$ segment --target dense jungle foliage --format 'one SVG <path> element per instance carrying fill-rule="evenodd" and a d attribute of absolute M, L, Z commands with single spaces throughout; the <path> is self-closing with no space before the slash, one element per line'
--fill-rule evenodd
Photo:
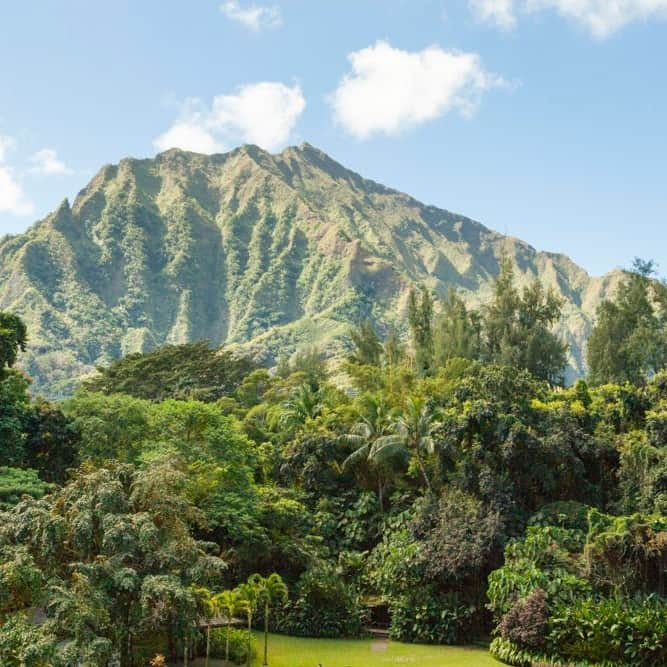
<path fill-rule="evenodd" d="M 115 362 L 59 405 L 29 396 L 29 380 L 13 368 L 30 335 L 17 317 L 0 312 L 0 665 L 143 665 L 163 653 L 174 659 L 209 654 L 244 663 L 257 648 L 231 622 L 300 636 L 359 637 L 369 625 L 386 624 L 391 637 L 408 642 L 456 644 L 489 637 L 493 654 L 510 664 L 559 663 L 634 665 L 667 665 L 667 289 L 653 277 L 652 264 L 636 263 L 613 300 L 602 304 L 589 346 L 590 380 L 563 387 L 566 345 L 552 332 L 563 304 L 537 283 L 518 291 L 507 260 L 488 304 L 471 312 L 453 291 L 439 308 L 424 288 L 411 293 L 408 311 L 409 341 L 390 331 L 382 341 L 369 321 L 349 332 L 349 357 L 336 368 L 329 367 L 316 349 L 306 348 L 271 371 L 203 344 L 166 347 Z"/>

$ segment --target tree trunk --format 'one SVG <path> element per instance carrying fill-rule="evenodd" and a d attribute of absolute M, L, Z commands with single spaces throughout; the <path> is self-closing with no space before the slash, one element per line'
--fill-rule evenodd
<path fill-rule="evenodd" d="M 210 621 L 207 626 L 206 649 L 205 667 L 209 667 L 210 657 L 211 632 L 211 626 Z"/>
<path fill-rule="evenodd" d="M 229 664 L 229 653 L 230 639 L 231 625 L 231 621 L 228 619 L 226 627 L 226 635 L 225 658 L 225 662 Z"/>
<path fill-rule="evenodd" d="M 265 605 L 264 633 L 264 655 L 263 666 L 266 667 L 268 666 L 268 637 L 269 615 L 269 606 L 268 601 Z"/>
<path fill-rule="evenodd" d="M 251 661 L 251 644 L 252 616 L 248 615 L 248 630 L 247 653 L 247 667 L 250 667 Z"/>
<path fill-rule="evenodd" d="M 417 448 L 416 453 L 416 457 L 418 464 L 426 485 L 429 495 L 433 495 L 433 490 L 429 479 L 426 470 L 424 463 L 421 456 Z"/>
<path fill-rule="evenodd" d="M 189 648 L 187 639 L 185 639 L 184 642 L 184 667 L 188 667 L 189 655 Z"/>
<path fill-rule="evenodd" d="M 378 475 L 378 492 L 379 506 L 381 514 L 384 514 L 383 490 L 382 476 L 379 472 Z"/>
<path fill-rule="evenodd" d="M 168 628 L 168 648 L 169 654 L 172 659 L 177 659 L 177 647 L 176 643 L 174 639 L 174 630 L 173 625 L 170 624 Z"/>

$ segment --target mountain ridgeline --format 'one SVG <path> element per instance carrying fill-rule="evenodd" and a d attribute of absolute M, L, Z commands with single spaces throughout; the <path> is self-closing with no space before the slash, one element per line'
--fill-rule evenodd
<path fill-rule="evenodd" d="M 22 363 L 35 382 L 35 390 L 53 398 L 68 394 L 79 378 L 118 357 L 162 345 L 206 339 L 213 345 L 241 346 L 267 365 L 307 345 L 318 345 L 331 356 L 341 353 L 350 324 L 370 317 L 381 331 L 402 321 L 410 288 L 420 283 L 442 298 L 454 286 L 469 305 L 478 305 L 488 298 L 503 255 L 513 261 L 519 286 L 538 278 L 565 300 L 559 330 L 569 346 L 569 378 L 584 372 L 582 346 L 590 331 L 596 307 L 618 284 L 620 272 L 594 279 L 564 255 L 539 252 L 523 241 L 499 234 L 468 218 L 431 206 L 357 175 L 306 143 L 274 156 L 254 146 L 244 146 L 228 153 L 208 156 L 172 149 L 151 159 L 128 159 L 103 167 L 71 205 L 67 202 L 23 234 L 0 239 L 0 308 L 20 315 L 27 324 L 31 339 Z"/>

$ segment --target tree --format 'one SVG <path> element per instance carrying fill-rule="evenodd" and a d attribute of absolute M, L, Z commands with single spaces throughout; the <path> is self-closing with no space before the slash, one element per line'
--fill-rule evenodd
<path fill-rule="evenodd" d="M 0 618 L 5 619 L 11 615 L 43 602 L 43 593 L 46 587 L 46 578 L 28 548 L 21 546 L 0 546 Z"/>
<path fill-rule="evenodd" d="M 194 539 L 193 530 L 201 525 L 202 515 L 184 497 L 185 476 L 173 461 L 159 461 L 140 469 L 117 463 L 101 469 L 86 466 L 77 471 L 70 482 L 42 500 L 24 499 L 11 510 L 0 515 L 0 545 L 27 550 L 43 577 L 57 583 L 59 599 L 69 590 L 71 600 L 82 598 L 99 601 L 110 621 L 94 626 L 99 637 L 110 642 L 119 655 L 122 667 L 132 665 L 134 640 L 149 628 L 163 630 L 188 642 L 198 617 L 195 601 L 190 586 L 194 583 L 206 586 L 216 583 L 222 574 L 224 563 L 210 552 L 211 546 Z M 63 610 L 63 624 L 55 628 L 56 635 L 72 644 L 89 641 L 81 634 L 72 636 Z M 85 584 L 92 592 L 79 595 Z M 47 593 L 46 604 L 54 597 Z"/>
<path fill-rule="evenodd" d="M 113 645 L 109 638 L 110 632 L 109 624 L 111 619 L 107 609 L 107 596 L 95 586 L 86 574 L 75 570 L 69 581 L 52 585 L 48 595 L 47 612 L 54 629 L 59 636 L 66 638 L 65 643 L 58 648 L 65 658 L 68 664 L 79 664 L 83 667 L 92 667 L 105 663 L 111 656 Z"/>
<path fill-rule="evenodd" d="M 419 292 L 414 288 L 410 291 L 408 299 L 408 320 L 412 336 L 417 371 L 421 376 L 429 373 L 433 365 L 433 309 L 434 305 L 432 296 L 426 287 L 421 286 Z"/>
<path fill-rule="evenodd" d="M 396 327 L 392 325 L 389 329 L 388 334 L 384 342 L 383 349 L 383 353 L 387 366 L 391 369 L 404 361 L 406 355 L 405 352 L 405 348 L 398 331 Z"/>
<path fill-rule="evenodd" d="M 81 436 L 72 419 L 68 418 L 60 408 L 44 400 L 38 399 L 26 410 L 23 420 L 23 427 L 25 435 L 24 452 L 24 466 L 36 469 L 44 481 L 64 484 L 68 470 L 75 467 L 78 459 L 78 450 Z"/>
<path fill-rule="evenodd" d="M 150 420 L 152 404 L 148 401 L 121 394 L 106 395 L 102 393 L 92 393 L 81 391 L 63 404 L 63 409 L 68 418 L 72 420 L 76 429 L 81 435 L 79 454 L 81 461 L 90 461 L 100 464 L 110 460 L 117 460 L 127 463 L 136 462 L 145 442 L 150 441 L 152 433 Z"/>
<path fill-rule="evenodd" d="M 315 346 L 307 346 L 295 352 L 289 364 L 289 374 L 302 378 L 302 381 L 310 384 L 313 389 L 317 389 L 326 379 L 328 374 L 325 359 L 320 349 Z"/>
<path fill-rule="evenodd" d="M 179 345 L 165 345 L 150 352 L 133 354 L 113 362 L 108 368 L 98 368 L 98 375 L 83 384 L 91 392 L 101 392 L 106 394 L 121 393 L 148 400 L 179 399 L 194 398 L 207 402 L 213 402 L 224 396 L 231 395 L 245 377 L 257 367 L 249 358 L 236 355 L 223 349 L 212 349 L 206 340 Z"/>
<path fill-rule="evenodd" d="M 145 625 L 155 630 L 166 629 L 170 638 L 174 635 L 182 639 L 183 645 L 184 667 L 188 665 L 191 641 L 199 621 L 196 597 L 191 586 L 185 586 L 180 577 L 168 574 L 148 575 L 141 584 L 141 601 Z M 172 647 L 172 656 L 177 652 Z"/>
<path fill-rule="evenodd" d="M 267 577 L 263 577 L 259 574 L 251 575 L 248 583 L 256 589 L 257 600 L 257 604 L 263 606 L 264 616 L 264 648 L 263 667 L 268 666 L 268 642 L 269 620 L 270 613 L 272 606 L 278 602 L 286 603 L 288 596 L 288 590 L 280 575 L 274 573 Z"/>
<path fill-rule="evenodd" d="M 424 454 L 428 455 L 433 454 L 435 448 L 432 434 L 440 416 L 440 412 L 434 409 L 431 404 L 421 397 L 414 396 L 407 399 L 404 411 L 393 424 L 393 433 L 377 439 L 375 456 L 381 457 L 404 448 L 414 456 L 420 470 L 429 494 L 433 493 L 433 486 L 425 466 Z"/>
<path fill-rule="evenodd" d="M 636 259 L 633 266 L 619 286 L 614 298 L 603 301 L 598 307 L 595 325 L 588 340 L 587 355 L 590 382 L 595 384 L 632 382 L 636 384 L 643 383 L 667 365 L 667 286 L 655 280 L 655 264 Z"/>
<path fill-rule="evenodd" d="M 536 377 L 557 385 L 562 385 L 567 346 L 551 330 L 560 318 L 563 301 L 551 289 L 546 292 L 538 279 L 526 287 L 521 295 L 514 284 L 514 269 L 509 257 L 503 257 L 500 273 L 495 282 L 493 298 L 482 311 L 483 342 L 482 347 L 482 358 L 487 362 L 512 366 L 528 370 Z"/>
<path fill-rule="evenodd" d="M 375 330 L 372 324 L 369 320 L 364 320 L 359 326 L 351 329 L 350 336 L 353 346 L 349 359 L 352 363 L 375 366 L 379 366 L 383 352 L 383 348 L 382 343 Z"/>
<path fill-rule="evenodd" d="M 4 617 L 0 637 L 0 663 L 5 667 L 48 667 L 62 663 L 56 662 L 58 650 L 60 643 L 48 623 L 37 626 L 25 614 L 19 613 Z"/>
<path fill-rule="evenodd" d="M 432 502 L 423 506 L 417 517 L 417 532 L 423 536 L 422 557 L 426 576 L 434 580 L 446 583 L 460 591 L 466 584 L 472 586 L 476 595 L 483 594 L 483 586 L 492 567 L 501 561 L 501 540 L 503 524 L 497 511 L 491 510 L 474 496 L 453 486 L 444 488 L 437 505 Z"/>
<path fill-rule="evenodd" d="M 206 621 L 206 644 L 205 667 L 209 667 L 211 643 L 211 622 L 215 616 L 219 613 L 220 609 L 218 596 L 212 593 L 208 588 L 199 586 L 192 586 L 191 589 L 197 601 L 199 607 Z"/>
<path fill-rule="evenodd" d="M 303 425 L 309 420 L 315 419 L 320 413 L 323 406 L 323 393 L 321 389 L 315 388 L 309 383 L 305 383 L 296 388 L 289 400 L 284 403 L 280 416 L 280 424 L 285 426 L 292 427 Z"/>
<path fill-rule="evenodd" d="M 442 311 L 435 320 L 434 333 L 434 353 L 435 363 L 439 366 L 445 366 L 449 360 L 456 358 L 475 360 L 480 359 L 481 349 L 481 322 L 479 313 L 473 310 L 468 310 L 463 299 L 459 296 L 454 288 L 450 288 L 447 298 L 444 302 Z"/>
<path fill-rule="evenodd" d="M 360 400 L 360 419 L 347 434 L 343 436 L 344 441 L 353 446 L 355 450 L 343 461 L 343 468 L 348 468 L 363 465 L 367 466 L 374 472 L 377 479 L 378 500 L 381 512 L 384 508 L 384 470 L 388 464 L 397 454 L 396 448 L 387 447 L 381 448 L 377 446 L 378 439 L 389 434 L 392 425 L 390 408 L 388 402 L 380 395 L 364 394 Z"/>
<path fill-rule="evenodd" d="M 258 590 L 252 583 L 248 582 L 240 585 L 237 589 L 240 597 L 239 605 L 246 615 L 248 635 L 247 656 L 247 666 L 250 667 L 251 655 L 251 635 L 254 615 L 256 611 L 258 603 Z"/>
<path fill-rule="evenodd" d="M 23 465 L 25 457 L 25 433 L 24 424 L 26 413 L 30 410 L 28 391 L 29 382 L 24 376 L 14 370 L 8 370 L 2 373 L 0 368 L 0 444 L 0 465 L 17 467 Z"/>
<path fill-rule="evenodd" d="M 27 343 L 27 328 L 23 321 L 17 316 L 11 313 L 4 311 L 0 311 L 0 380 L 4 375 L 6 367 L 12 368 L 17 358 L 18 352 L 25 352 Z"/>
<path fill-rule="evenodd" d="M 225 662 L 229 664 L 230 636 L 232 622 L 236 614 L 248 612 L 246 608 L 248 603 L 243 596 L 241 591 L 236 590 L 225 590 L 218 594 L 214 598 L 214 603 L 217 610 L 224 616 L 226 628 L 225 649 Z"/>

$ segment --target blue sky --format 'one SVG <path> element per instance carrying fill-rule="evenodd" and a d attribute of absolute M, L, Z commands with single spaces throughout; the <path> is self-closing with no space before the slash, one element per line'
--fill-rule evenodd
<path fill-rule="evenodd" d="M 213 152 L 251 141 L 271 150 L 307 140 L 361 174 L 525 240 L 540 249 L 566 253 L 595 275 L 629 264 L 635 255 L 655 259 L 667 274 L 667 131 L 667 0 L 155 0 L 100 2 L 85 0 L 13 0 L 0 6 L 0 234 L 19 232 L 82 188 L 101 165 L 129 156 L 148 157 L 172 143 Z"/>

